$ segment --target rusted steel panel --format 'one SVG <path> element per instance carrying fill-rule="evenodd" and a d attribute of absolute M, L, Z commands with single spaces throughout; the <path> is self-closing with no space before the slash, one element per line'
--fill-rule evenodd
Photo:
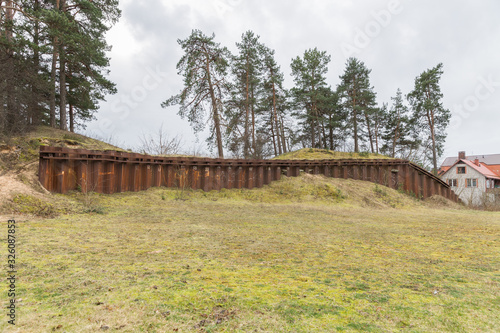
<path fill-rule="evenodd" d="M 214 166 L 215 171 L 214 176 L 214 189 L 218 191 L 221 190 L 222 186 L 222 169 L 220 166 L 216 166 L 215 168 Z"/>
<path fill-rule="evenodd" d="M 114 193 L 116 192 L 115 187 L 115 163 L 109 162 L 105 163 L 104 162 L 103 187 L 103 193 L 110 194 Z"/>
<path fill-rule="evenodd" d="M 142 175 L 141 170 L 141 164 L 133 164 L 133 180 L 134 178 L 133 185 L 133 191 L 139 191 L 141 188 L 142 181 L 141 176 Z"/>
<path fill-rule="evenodd" d="M 235 188 L 240 189 L 244 187 L 245 171 L 243 167 L 239 166 L 236 169 L 236 176 L 235 174 L 236 180 Z"/>
<path fill-rule="evenodd" d="M 114 173 L 113 188 L 113 192 L 111 193 L 117 193 L 122 192 L 122 181 L 123 163 L 120 163 L 116 162 L 118 163 L 113 163 L 114 167 Z"/>
<path fill-rule="evenodd" d="M 198 166 L 194 165 L 196 166 L 190 166 L 188 169 L 188 183 L 190 184 L 190 188 L 194 190 L 200 189 L 201 187 L 201 179 L 199 171 Z"/>
<path fill-rule="evenodd" d="M 421 195 L 423 199 L 427 198 L 428 197 L 428 193 L 427 178 L 425 174 L 419 174 L 421 181 L 422 192 Z"/>
<path fill-rule="evenodd" d="M 152 180 L 154 188 L 155 187 L 160 187 L 161 185 L 161 173 L 162 165 L 160 164 L 155 164 L 152 166 L 153 172 L 152 170 L 153 176 L 153 180 Z"/>
<path fill-rule="evenodd" d="M 175 183 L 175 173 L 174 166 L 170 164 L 166 166 L 165 175 L 165 186 L 168 187 L 173 187 Z"/>
<path fill-rule="evenodd" d="M 236 186 L 236 172 L 235 167 L 231 166 L 230 165 L 227 169 L 227 188 L 230 189 L 235 188 Z"/>
<path fill-rule="evenodd" d="M 327 177 L 330 177 L 331 173 L 330 166 L 328 165 L 324 165 L 323 168 L 323 175 Z"/>
<path fill-rule="evenodd" d="M 374 166 L 372 165 L 371 165 L 367 167 L 367 180 L 371 182 L 375 182 L 376 178 L 376 171 Z"/>
<path fill-rule="evenodd" d="M 58 160 L 56 164 L 57 175 L 56 179 L 57 183 L 57 192 L 60 193 L 67 193 L 68 189 L 67 188 L 66 180 L 67 180 L 68 169 L 68 165 L 67 161 L 63 160 Z"/>
<path fill-rule="evenodd" d="M 381 184 L 381 179 L 383 179 L 382 172 L 379 165 L 375 165 L 373 166 L 372 167 L 372 172 L 373 178 L 372 182 L 379 184 Z"/>
<path fill-rule="evenodd" d="M 152 182 L 153 176 L 152 169 L 150 164 L 146 164 L 144 165 L 143 166 L 143 182 L 143 188 L 144 190 L 148 189 L 152 186 Z"/>
<path fill-rule="evenodd" d="M 187 187 L 188 187 L 187 180 L 187 171 L 185 166 L 184 165 L 180 165 L 176 167 L 175 168 L 175 187 L 181 188 L 184 189 Z"/>
<path fill-rule="evenodd" d="M 111 194 L 116 192 L 115 178 L 115 170 L 116 166 L 114 162 L 109 161 L 104 163 L 104 180 L 103 178 L 104 185 L 103 192 L 107 194 Z M 111 151 L 109 152 L 104 152 L 106 153 L 106 157 L 112 160 L 116 160 L 116 156 L 117 152 Z"/>
<path fill-rule="evenodd" d="M 392 167 L 388 165 L 383 165 L 382 168 L 383 168 L 384 176 L 384 185 L 391 188 L 394 188 L 394 182 L 393 178 Z"/>
<path fill-rule="evenodd" d="M 212 190 L 212 172 L 211 168 L 207 166 L 202 168 L 203 175 L 202 182 L 203 190 L 206 192 Z"/>
<path fill-rule="evenodd" d="M 254 188 L 255 174 L 255 169 L 252 167 L 246 167 L 246 171 L 247 175 L 246 180 L 246 188 L 250 189 Z"/>
<path fill-rule="evenodd" d="M 273 179 L 276 180 L 280 180 L 281 178 L 281 167 L 278 166 L 274 168 L 273 173 Z"/>
<path fill-rule="evenodd" d="M 229 182 L 228 175 L 228 166 L 226 165 L 222 165 L 221 168 L 220 183 L 221 189 L 224 188 L 228 188 L 228 180 Z"/>
<path fill-rule="evenodd" d="M 438 183 L 436 183 L 436 194 L 442 196 L 443 194 L 444 187 L 443 187 Z"/>
<path fill-rule="evenodd" d="M 386 171 L 383 166 L 379 165 L 378 167 L 377 165 L 378 173 L 377 171 L 378 180 L 378 184 L 385 185 L 386 185 L 386 175 L 385 173 Z"/>
<path fill-rule="evenodd" d="M 122 171 L 121 176 L 122 180 L 121 181 L 121 191 L 123 192 L 132 190 L 130 184 L 131 186 L 130 179 L 130 174 L 131 164 L 127 163 L 121 163 L 121 167 Z"/>
<path fill-rule="evenodd" d="M 360 179 L 360 175 L 359 166 L 357 165 L 353 165 L 352 168 L 352 178 L 356 180 L 359 180 Z"/>
<path fill-rule="evenodd" d="M 147 188 L 147 166 L 148 165 L 140 163 L 139 166 L 140 177 L 139 188 L 140 191 L 148 189 Z"/>
<path fill-rule="evenodd" d="M 337 165 L 332 165 L 332 177 L 335 178 L 340 178 L 341 171 L 341 167 Z"/>
<path fill-rule="evenodd" d="M 416 169 L 412 168 L 411 167 L 412 173 L 412 183 L 414 187 L 414 193 L 417 198 L 421 198 L 422 192 L 419 173 Z"/>
<path fill-rule="evenodd" d="M 67 162 L 67 173 L 65 176 L 65 186 L 67 190 L 67 191 L 74 190 L 77 188 L 77 178 L 75 164 L 75 160 L 71 159 L 70 158 Z"/>
<path fill-rule="evenodd" d="M 433 179 L 429 177 L 426 176 L 427 186 L 427 196 L 425 198 L 431 197 L 433 194 Z"/>
<path fill-rule="evenodd" d="M 87 160 L 85 161 L 80 161 L 80 169 L 79 178 L 81 189 L 83 193 L 87 193 L 90 189 L 90 177 L 89 172 L 90 174 L 91 170 L 89 167 L 89 161 Z"/>
<path fill-rule="evenodd" d="M 267 164 L 264 168 L 264 184 L 266 185 L 271 183 L 272 179 L 271 167 L 268 165 Z"/>
<path fill-rule="evenodd" d="M 361 166 L 361 179 L 365 181 L 370 179 L 368 175 L 369 173 L 368 168 L 366 164 L 365 164 Z"/>
<path fill-rule="evenodd" d="M 434 181 L 432 181 L 431 184 L 430 196 L 436 195 L 438 194 L 437 185 L 438 183 Z"/>
<path fill-rule="evenodd" d="M 91 163 L 92 170 L 91 171 L 91 175 L 92 177 L 91 182 L 91 186 L 90 191 L 93 192 L 102 193 L 102 161 L 100 160 L 93 160 Z"/>
<path fill-rule="evenodd" d="M 399 175 L 398 177 L 399 170 L 393 167 L 394 166 L 389 166 L 388 165 L 387 170 L 389 174 L 389 187 L 394 189 L 398 189 L 399 184 L 398 179 Z"/>
<path fill-rule="evenodd" d="M 53 191 L 54 189 L 52 188 L 50 179 L 53 173 L 49 165 L 51 161 L 52 160 L 45 159 L 41 157 L 40 156 L 39 165 L 39 180 L 43 187 L 49 191 Z M 45 147 L 41 147 L 39 148 L 43 148 Z"/>
<path fill-rule="evenodd" d="M 350 173 L 349 166 L 348 165 L 342 165 L 342 176 L 341 178 L 347 179 L 352 177 L 350 177 Z"/>
<path fill-rule="evenodd" d="M 256 176 L 256 184 L 255 182 L 256 187 L 260 188 L 263 186 L 264 182 L 264 167 L 262 166 L 258 166 L 257 165 L 255 174 Z"/>
<path fill-rule="evenodd" d="M 408 164 L 406 164 L 402 166 L 403 172 L 402 170 L 402 175 L 404 187 L 403 187 L 406 192 L 408 192 L 412 191 L 411 178 L 410 172 L 410 168 Z"/>

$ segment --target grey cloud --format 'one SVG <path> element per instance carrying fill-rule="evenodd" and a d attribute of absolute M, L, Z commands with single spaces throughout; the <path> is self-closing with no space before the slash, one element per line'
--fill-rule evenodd
<path fill-rule="evenodd" d="M 292 84 L 289 65 L 292 58 L 302 54 L 306 48 L 317 47 L 332 55 L 329 76 L 330 84 L 335 87 L 345 67 L 346 57 L 341 48 L 342 43 L 353 43 L 357 29 L 362 30 L 375 20 L 374 14 L 386 9 L 397 0 L 357 1 L 343 2 L 300 0 L 291 1 L 277 0 L 213 0 L 209 2 L 199 1 L 150 0 L 125 2 L 122 9 L 128 33 L 120 38 L 141 43 L 141 49 L 124 60 L 112 62 L 112 76 L 118 84 L 119 94 L 109 98 L 109 102 L 102 105 L 98 120 L 90 126 L 93 131 L 97 131 L 104 118 L 111 119 L 116 123 L 115 134 L 133 145 L 137 140 L 130 133 L 156 130 L 161 122 L 174 134 L 182 134 L 191 143 L 194 139 L 190 127 L 176 115 L 176 108 L 160 109 L 161 102 L 182 88 L 182 79 L 176 75 L 175 66 L 182 53 L 176 39 L 187 37 L 195 27 L 208 34 L 215 33 L 217 41 L 235 51 L 234 44 L 246 30 L 253 30 L 267 46 L 276 50 L 277 60 L 285 74 L 288 86 Z M 377 93 L 379 103 L 389 102 L 398 87 L 406 94 L 413 88 L 414 78 L 423 71 L 441 62 L 445 63 L 442 84 L 445 106 L 452 109 L 475 91 L 478 77 L 492 76 L 500 82 L 497 58 L 500 50 L 500 26 L 498 22 L 500 3 L 494 0 L 475 2 L 398 0 L 402 10 L 391 18 L 387 26 L 380 25 L 380 32 L 370 39 L 370 43 L 356 54 L 372 71 L 371 79 Z M 450 129 L 445 155 L 454 155 L 458 149 L 473 150 L 477 153 L 498 153 L 500 135 L 493 124 L 499 124 L 500 94 L 500 88 L 480 103 L 476 110 L 456 128 Z M 168 75 L 156 89 L 149 91 L 146 99 L 138 104 L 123 122 L 113 111 L 112 100 L 128 95 L 144 80 L 146 66 L 160 66 Z M 483 140 L 487 129 L 489 140 Z"/>

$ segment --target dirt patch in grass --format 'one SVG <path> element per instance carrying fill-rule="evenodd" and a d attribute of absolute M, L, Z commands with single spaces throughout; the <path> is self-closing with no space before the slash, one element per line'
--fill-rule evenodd
<path fill-rule="evenodd" d="M 427 204 L 432 207 L 439 208 L 446 208 L 461 209 L 465 209 L 465 206 L 454 202 L 444 197 L 438 195 L 434 195 L 424 200 L 426 204 Z"/>

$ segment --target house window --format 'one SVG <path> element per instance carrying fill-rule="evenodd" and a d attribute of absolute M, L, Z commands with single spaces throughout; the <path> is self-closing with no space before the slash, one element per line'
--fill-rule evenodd
<path fill-rule="evenodd" d="M 466 179 L 466 187 L 477 187 L 477 179 Z"/>
<path fill-rule="evenodd" d="M 488 190 L 491 186 L 490 185 L 490 179 L 487 179 L 486 182 L 486 187 Z"/>
<path fill-rule="evenodd" d="M 448 179 L 448 184 L 452 187 L 456 187 L 457 185 L 457 179 Z"/>
<path fill-rule="evenodd" d="M 465 174 L 466 172 L 466 167 L 464 166 L 460 167 L 457 167 L 457 174 Z"/>

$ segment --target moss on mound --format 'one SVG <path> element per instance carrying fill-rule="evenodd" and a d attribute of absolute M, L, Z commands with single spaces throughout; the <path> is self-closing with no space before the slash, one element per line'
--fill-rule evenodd
<path fill-rule="evenodd" d="M 384 155 L 365 152 L 356 153 L 352 152 L 340 152 L 322 149 L 305 148 L 295 151 L 286 153 L 276 157 L 273 159 L 286 160 L 299 160 L 303 159 L 310 160 L 335 159 L 392 159 L 389 157 Z"/>

